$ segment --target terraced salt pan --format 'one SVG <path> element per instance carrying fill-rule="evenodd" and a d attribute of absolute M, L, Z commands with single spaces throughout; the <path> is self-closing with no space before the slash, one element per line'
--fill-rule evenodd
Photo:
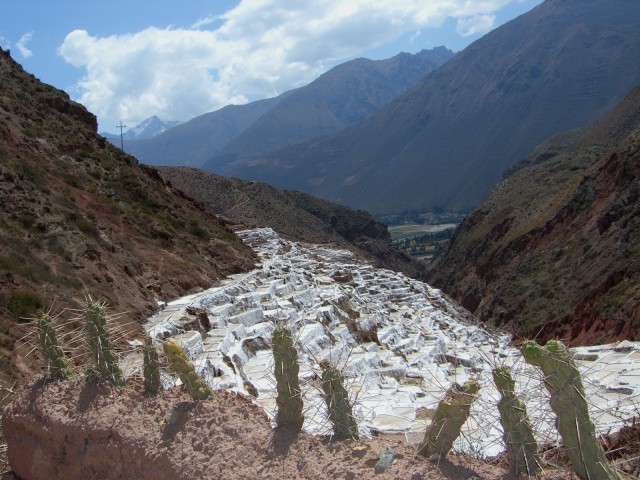
<path fill-rule="evenodd" d="M 514 367 L 518 391 L 523 395 L 540 441 L 557 442 L 553 416 L 538 371 L 524 364 L 517 349 L 510 345 L 509 336 L 491 332 L 470 322 L 467 314 L 436 289 L 396 272 L 380 269 L 358 262 L 351 252 L 285 241 L 269 228 L 238 232 L 242 239 L 259 253 L 262 264 L 252 272 L 230 277 L 214 288 L 170 302 L 145 325 L 148 334 L 157 341 L 173 335 L 183 346 L 212 388 L 228 388 L 253 396 L 273 419 L 275 412 L 275 379 L 269 342 L 276 322 L 288 324 L 297 342 L 305 408 L 305 430 L 314 433 L 331 433 L 320 393 L 318 362 L 327 359 L 344 370 L 362 435 L 373 432 L 405 434 L 411 442 L 421 438 L 440 399 L 453 382 L 461 383 L 476 377 L 483 386 L 456 449 L 481 456 L 499 454 L 503 449 L 496 402 L 500 398 L 492 382 L 491 369 L 501 364 Z M 618 344 L 574 349 L 577 363 L 583 373 L 594 422 L 601 434 L 616 429 L 640 411 L 640 343 L 624 342 Z M 192 330 L 195 316 L 186 310 L 206 312 L 211 324 L 208 332 Z M 363 331 L 376 331 L 379 344 L 357 340 L 353 327 Z"/>

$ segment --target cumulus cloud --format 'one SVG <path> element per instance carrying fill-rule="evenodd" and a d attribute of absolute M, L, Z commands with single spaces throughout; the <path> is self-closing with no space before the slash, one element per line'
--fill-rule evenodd
<path fill-rule="evenodd" d="M 152 115 L 174 120 L 185 120 L 232 103 L 242 103 L 258 98 L 273 96 L 311 81 L 327 69 L 327 65 L 358 55 L 362 51 L 385 43 L 406 34 L 439 26 L 449 17 L 458 20 L 458 33 L 465 35 L 486 31 L 494 24 L 492 13 L 514 0 L 482 0 L 471 2 L 467 0 L 386 0 L 318 0 L 312 3 L 295 0 L 242 0 L 236 7 L 219 16 L 208 16 L 198 20 L 189 28 L 148 28 L 136 33 L 98 38 L 81 29 L 69 33 L 58 51 L 68 63 L 86 70 L 86 74 L 75 87 L 80 94 L 78 99 L 103 120 L 137 123 Z"/>
<path fill-rule="evenodd" d="M 33 32 L 28 32 L 21 37 L 16 44 L 16 47 L 23 58 L 28 58 L 33 56 L 32 51 L 25 46 L 31 40 L 33 36 Z"/>

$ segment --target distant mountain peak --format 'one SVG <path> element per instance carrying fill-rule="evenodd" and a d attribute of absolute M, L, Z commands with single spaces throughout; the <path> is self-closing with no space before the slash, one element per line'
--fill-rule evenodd
<path fill-rule="evenodd" d="M 154 115 L 148 118 L 136 126 L 128 130 L 125 135 L 130 139 L 141 139 L 150 138 L 159 134 L 171 128 L 180 124 L 182 122 L 176 121 L 166 121 Z"/>
<path fill-rule="evenodd" d="M 122 136 L 126 140 L 142 140 L 154 137 L 169 129 L 181 124 L 183 122 L 177 121 L 166 121 L 155 115 L 153 115 L 140 123 L 124 132 Z M 110 140 L 120 140 L 120 133 L 103 133 L 101 134 Z"/>

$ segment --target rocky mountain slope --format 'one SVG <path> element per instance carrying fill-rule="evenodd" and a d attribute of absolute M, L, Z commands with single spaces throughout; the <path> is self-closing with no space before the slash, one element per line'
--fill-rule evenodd
<path fill-rule="evenodd" d="M 308 85 L 294 91 L 239 135 L 202 167 L 208 170 L 218 172 L 224 171 L 229 163 L 249 161 L 254 158 L 274 151 L 279 148 L 339 131 L 364 120 L 384 105 L 420 81 L 426 75 L 453 57 L 453 52 L 442 46 L 431 50 L 424 50 L 414 55 L 402 53 L 388 59 L 376 61 L 361 58 L 336 66 Z"/>
<path fill-rule="evenodd" d="M 497 325 L 513 327 L 518 333 L 541 338 L 561 337 L 575 344 L 600 343 L 620 339 L 639 339 L 640 332 L 640 86 L 613 111 L 594 126 L 555 137 L 536 149 L 526 162 L 498 184 L 487 198 L 457 229 L 447 252 L 431 266 L 428 278 L 431 283 L 445 290 L 481 319 Z"/>
<path fill-rule="evenodd" d="M 125 148 L 144 163 L 155 165 L 185 165 L 200 167 L 209 162 L 206 169 L 219 172 L 225 164 L 240 158 L 244 160 L 273 151 L 283 146 L 335 132 L 362 120 L 421 80 L 425 75 L 453 57 L 453 52 L 442 47 L 412 55 L 404 53 L 389 59 L 376 61 L 361 58 L 336 66 L 308 85 L 284 93 L 278 97 L 238 106 L 230 106 L 196 118 L 153 139 L 131 143 Z"/>
<path fill-rule="evenodd" d="M 640 15 L 640 2 L 629 0 L 547 0 L 536 8 L 487 34 L 427 77 L 418 85 L 360 124 L 323 139 L 289 147 L 265 157 L 221 172 L 226 175 L 268 182 L 277 186 L 302 190 L 324 198 L 376 213 L 394 213 L 407 208 L 430 210 L 435 207 L 464 210 L 475 206 L 500 179 L 504 170 L 518 162 L 538 144 L 553 134 L 594 122 L 617 104 L 640 80 L 640 30 L 636 20 Z"/>
<path fill-rule="evenodd" d="M 292 241 L 333 245 L 340 248 L 350 249 L 377 266 L 400 271 L 414 278 L 421 278 L 426 266 L 395 248 L 385 225 L 374 220 L 370 214 L 320 199 L 304 193 L 279 189 L 264 183 L 252 182 L 229 178 L 187 167 L 160 167 L 161 174 L 175 186 L 187 192 L 199 201 L 213 213 L 248 226 L 270 227 Z"/>
<path fill-rule="evenodd" d="M 209 159 L 225 145 L 237 136 L 282 99 L 281 95 L 280 97 L 253 102 L 246 105 L 230 105 L 216 111 L 202 115 L 166 131 L 152 138 L 127 142 L 125 150 L 136 157 L 143 163 L 151 165 L 179 165 L 200 166 Z"/>
<path fill-rule="evenodd" d="M 108 301 L 116 312 L 126 312 L 126 322 L 144 319 L 157 308 L 157 300 L 168 300 L 197 288 L 211 286 L 222 276 L 252 268 L 256 257 L 226 226 L 195 201 L 168 184 L 155 169 L 138 164 L 134 158 L 124 154 L 96 133 L 96 118 L 64 93 L 40 82 L 14 61 L 8 52 L 0 51 L 0 346 L 3 352 L 0 368 L 3 377 L 27 373 L 27 367 L 14 349 L 15 340 L 25 333 L 24 319 L 40 308 L 77 306 L 85 294 Z"/>

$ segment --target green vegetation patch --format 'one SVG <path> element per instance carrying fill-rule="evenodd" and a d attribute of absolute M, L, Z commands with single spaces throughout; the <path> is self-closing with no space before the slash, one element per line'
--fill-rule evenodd
<path fill-rule="evenodd" d="M 85 219 L 76 219 L 71 222 L 77 229 L 86 235 L 90 236 L 94 238 L 98 238 L 98 231 L 96 227 L 92 222 Z"/>
<path fill-rule="evenodd" d="M 22 291 L 13 291 L 6 302 L 6 306 L 14 319 L 18 320 L 29 316 L 33 316 L 37 311 L 43 308 L 43 301 L 37 294 L 27 291 Z"/>

